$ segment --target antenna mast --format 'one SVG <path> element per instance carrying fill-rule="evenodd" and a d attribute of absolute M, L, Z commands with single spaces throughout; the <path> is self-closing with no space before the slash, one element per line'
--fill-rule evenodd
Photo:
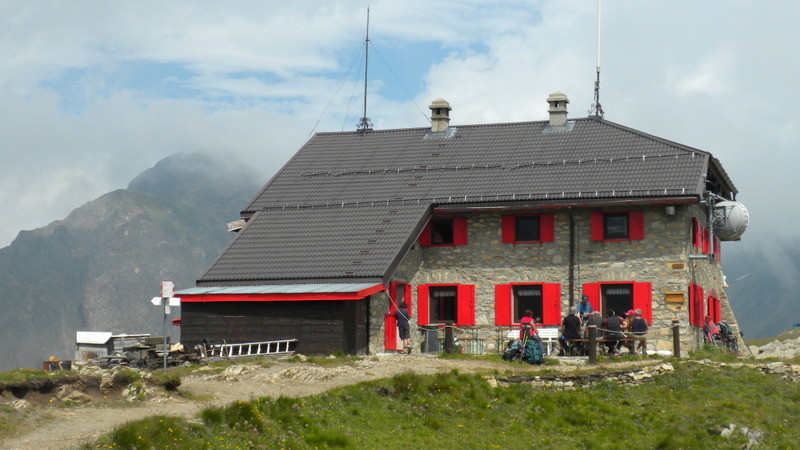
<path fill-rule="evenodd" d="M 596 80 L 594 86 L 594 102 L 589 113 L 594 112 L 595 117 L 604 118 L 604 112 L 600 102 L 599 93 L 600 95 L 600 43 L 601 21 L 601 0 L 598 0 L 597 25 L 596 48 Z"/>
<path fill-rule="evenodd" d="M 357 127 L 357 131 L 362 132 L 366 130 L 371 130 L 373 126 L 367 114 L 367 97 L 368 75 L 369 38 L 369 7 L 368 5 L 367 14 L 367 22 L 365 44 L 365 67 L 364 90 L 363 115 Z"/>

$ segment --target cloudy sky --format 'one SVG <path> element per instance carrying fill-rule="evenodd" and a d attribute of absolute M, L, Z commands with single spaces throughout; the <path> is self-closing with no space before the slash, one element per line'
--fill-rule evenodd
<path fill-rule="evenodd" d="M 197 151 L 221 152 L 258 167 L 264 182 L 315 131 L 354 130 L 362 109 L 363 48 L 367 3 L 371 9 L 368 113 L 376 129 L 427 126 L 428 104 L 440 96 L 451 102 L 453 124 L 545 119 L 547 94 L 560 89 L 570 97 L 570 116 L 585 117 L 592 102 L 595 72 L 597 3 L 593 0 L 474 0 L 435 2 L 418 0 L 232 1 L 2 1 L 0 9 L 0 247 L 10 244 L 20 229 L 33 229 L 66 216 L 72 209 L 108 191 L 125 186 L 137 174 L 171 153 Z M 800 215 L 790 196 L 800 189 L 800 122 L 799 2 L 691 0 L 608 0 L 603 3 L 601 49 L 602 82 L 601 99 L 608 120 L 714 153 L 728 170 L 751 213 L 752 238 L 777 233 L 795 233 Z"/>

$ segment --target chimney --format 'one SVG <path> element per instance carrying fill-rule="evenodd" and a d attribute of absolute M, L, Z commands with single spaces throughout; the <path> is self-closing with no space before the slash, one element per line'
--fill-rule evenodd
<path fill-rule="evenodd" d="M 549 106 L 549 123 L 551 127 L 562 127 L 566 125 L 567 121 L 567 104 L 570 102 L 565 94 L 557 91 L 558 92 L 551 93 L 547 99 Z"/>
<path fill-rule="evenodd" d="M 433 101 L 429 107 L 431 110 L 431 132 L 436 133 L 442 133 L 447 131 L 449 127 L 449 113 L 452 109 L 446 100 L 440 98 Z"/>

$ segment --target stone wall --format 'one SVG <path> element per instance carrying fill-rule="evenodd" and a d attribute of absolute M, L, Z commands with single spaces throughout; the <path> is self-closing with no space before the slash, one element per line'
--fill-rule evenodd
<path fill-rule="evenodd" d="M 691 242 L 691 218 L 704 219 L 704 210 L 696 205 L 676 206 L 676 213 L 672 216 L 666 215 L 664 206 L 645 207 L 645 238 L 641 240 L 614 242 L 591 241 L 589 209 L 575 209 L 573 215 L 576 230 L 575 301 L 580 298 L 584 283 L 624 281 L 652 283 L 652 324 L 648 343 L 652 350 L 672 350 L 671 324 L 673 319 L 680 319 L 682 349 L 692 349 L 702 344 L 702 335 L 697 328 L 688 326 L 688 284 L 692 282 L 704 287 L 706 296 L 714 291 L 723 303 L 723 319 L 734 325 L 735 319 L 724 294 L 722 273 L 718 265 L 707 260 L 690 259 L 689 255 L 694 252 Z M 509 244 L 501 242 L 501 214 L 496 212 L 460 214 L 468 219 L 468 245 L 452 247 L 421 247 L 415 244 L 391 279 L 409 283 L 412 287 L 413 308 L 412 331 L 415 324 L 418 304 L 416 286 L 422 284 L 450 283 L 475 285 L 475 324 L 486 344 L 485 351 L 494 351 L 496 331 L 494 305 L 495 285 L 518 282 L 561 283 L 561 309 L 565 314 L 570 305 L 569 278 L 569 213 L 565 210 L 549 210 L 541 212 L 554 214 L 555 241 L 536 244 Z M 372 300 L 370 351 L 383 351 L 383 316 L 388 310 L 388 299 L 377 295 Z M 665 298 L 669 293 L 682 294 L 683 302 L 667 303 Z M 412 341 L 419 341 L 419 333 L 412 332 Z"/>

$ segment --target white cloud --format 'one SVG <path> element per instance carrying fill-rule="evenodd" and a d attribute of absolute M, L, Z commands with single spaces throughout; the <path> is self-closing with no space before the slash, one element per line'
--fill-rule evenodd
<path fill-rule="evenodd" d="M 136 174 L 171 153 L 199 150 L 233 152 L 262 170 L 265 179 L 302 144 L 323 113 L 318 130 L 353 129 L 360 112 L 359 89 L 341 81 L 362 44 L 367 1 L 240 2 L 192 1 L 158 2 L 85 0 L 74 2 L 0 2 L 0 201 L 5 213 L 0 223 L 0 246 L 7 244 L 19 229 L 34 228 L 65 216 L 71 209 L 114 188 L 124 187 Z M 800 211 L 785 206 L 785 194 L 800 189 L 794 168 L 800 165 L 798 95 L 799 60 L 792 58 L 800 45 L 794 21 L 800 6 L 728 2 L 722 15 L 719 4 L 710 0 L 665 2 L 619 1 L 603 3 L 601 99 L 607 119 L 714 153 L 730 172 L 753 216 L 753 230 L 784 228 L 781 223 L 798 223 Z M 421 0 L 371 2 L 371 38 L 382 54 L 404 58 L 387 62 L 416 81 L 409 89 L 415 103 L 403 100 L 396 79 L 371 76 L 368 113 L 378 129 L 425 125 L 429 101 L 442 96 L 452 103 L 454 124 L 544 119 L 548 93 L 559 90 L 569 94 L 571 116 L 585 116 L 592 101 L 595 61 L 595 2 L 542 0 L 462 1 L 435 4 Z"/>

